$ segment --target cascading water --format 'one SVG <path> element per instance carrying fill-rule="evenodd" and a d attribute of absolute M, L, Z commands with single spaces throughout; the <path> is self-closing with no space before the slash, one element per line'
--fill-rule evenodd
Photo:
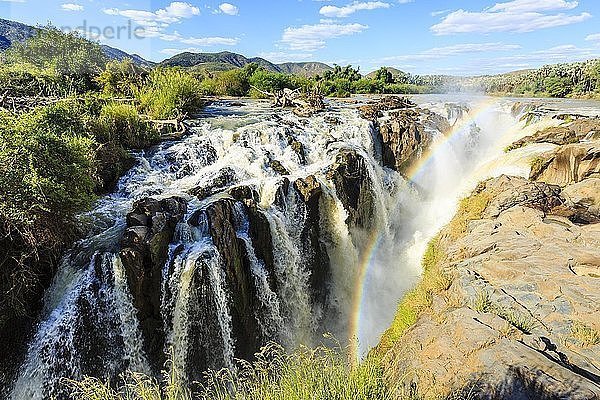
<path fill-rule="evenodd" d="M 449 219 L 461 194 L 487 173 L 475 173 L 483 163 L 499 155 L 511 135 L 502 134 L 519 125 L 510 114 L 510 102 L 491 102 L 481 111 L 471 99 L 464 105 L 449 108 L 445 101 L 417 98 L 419 105 L 445 116 L 453 127 L 449 133 L 430 131 L 436 151 L 422 156 L 426 162 L 410 174 L 408 181 L 395 171 L 380 166 L 381 150 L 370 123 L 360 118 L 353 107 L 335 104 L 327 113 L 302 119 L 287 111 L 274 114 L 265 103 L 248 102 L 236 111 L 222 105 L 211 106 L 188 137 L 139 155 L 137 165 L 120 182 L 116 193 L 99 201 L 95 209 L 83 217 L 90 222 L 90 234 L 65 256 L 61 269 L 47 295 L 46 308 L 13 391 L 13 399 L 44 399 L 53 395 L 60 398 L 65 389 L 60 378 L 80 379 L 86 375 L 114 379 L 125 370 L 154 373 L 163 366 L 148 353 L 148 332 L 159 332 L 165 337 L 157 346 L 191 382 L 207 368 L 231 367 L 234 357 L 248 357 L 269 339 L 290 346 L 318 343 L 323 332 L 330 332 L 343 342 L 357 337 L 363 351 L 374 345 L 393 317 L 398 299 L 418 279 L 420 258 L 427 240 Z M 149 271 L 135 273 L 119 251 L 124 232 L 155 235 L 148 245 L 152 256 L 165 236 L 156 226 L 168 219 L 164 210 L 153 210 L 152 224 L 132 223 L 127 216 L 137 202 L 149 197 L 166 201 L 176 196 L 187 204 L 187 210 L 175 225 L 165 259 L 159 267 L 158 325 L 140 319 L 139 305 L 146 299 L 132 294 L 135 280 Z M 356 166 L 356 171 L 340 172 L 331 168 L 338 159 Z M 343 193 L 346 182 L 352 191 L 359 187 L 359 194 Z"/>

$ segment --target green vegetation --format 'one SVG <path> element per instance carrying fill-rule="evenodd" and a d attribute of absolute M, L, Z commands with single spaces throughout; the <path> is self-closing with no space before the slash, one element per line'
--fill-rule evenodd
<path fill-rule="evenodd" d="M 133 160 L 128 150 L 147 147 L 157 142 L 160 136 L 152 124 L 151 118 L 174 118 L 193 111 L 201 105 L 199 81 L 183 70 L 159 69 L 149 73 L 128 60 L 107 62 L 100 45 L 89 41 L 74 33 L 64 33 L 49 25 L 24 43 L 16 44 L 1 55 L 0 74 L 1 99 L 0 110 L 0 248 L 4 251 L 0 260 L 0 329 L 10 326 L 10 321 L 32 316 L 65 248 L 78 237 L 80 227 L 74 215 L 87 209 L 97 196 L 112 189 L 121 175 L 132 166 Z"/>
<path fill-rule="evenodd" d="M 598 97 L 600 93 L 600 60 L 591 60 L 584 62 L 548 65 L 537 69 L 520 71 L 499 75 L 468 78 L 453 78 L 449 82 L 460 90 L 482 90 L 488 93 L 506 95 L 516 95 L 534 97 Z"/>
<path fill-rule="evenodd" d="M 385 354 L 406 332 L 417 320 L 419 315 L 431 307 L 434 295 L 444 292 L 450 287 L 452 280 L 448 273 L 443 267 L 444 262 L 447 257 L 445 249 L 445 241 L 454 242 L 466 233 L 469 221 L 481 219 L 483 214 L 490 200 L 490 196 L 484 192 L 478 192 L 461 201 L 457 214 L 444 230 L 429 243 L 422 261 L 423 273 L 421 280 L 413 289 L 404 296 L 399 305 L 393 322 L 384 334 L 375 352 L 379 355 Z"/>
<path fill-rule="evenodd" d="M 446 290 L 451 286 L 451 279 L 442 267 L 443 262 L 446 258 L 446 254 L 441 242 L 441 236 L 438 236 L 429 243 L 423 258 L 423 275 L 420 282 L 409 292 L 404 296 L 399 305 L 394 319 L 391 325 L 382 336 L 380 343 L 375 351 L 377 355 L 382 355 L 392 348 L 393 346 L 417 320 L 420 314 L 432 306 L 433 296 Z"/>
<path fill-rule="evenodd" d="M 194 395 L 179 383 L 178 373 L 165 374 L 165 382 L 161 383 L 145 376 L 134 374 L 126 375 L 120 388 L 114 390 L 108 385 L 96 379 L 88 378 L 80 382 L 69 383 L 73 389 L 73 398 L 80 400 L 190 400 L 194 398 L 217 400 L 243 400 L 260 399 L 283 400 L 294 399 L 385 400 L 393 398 L 384 382 L 382 369 L 378 361 L 370 357 L 358 365 L 351 365 L 344 350 L 339 348 L 320 347 L 313 349 L 302 347 L 291 353 L 287 353 L 283 348 L 275 344 L 269 344 L 263 348 L 252 363 L 240 362 L 235 371 L 225 370 L 208 372 L 204 383 Z"/>

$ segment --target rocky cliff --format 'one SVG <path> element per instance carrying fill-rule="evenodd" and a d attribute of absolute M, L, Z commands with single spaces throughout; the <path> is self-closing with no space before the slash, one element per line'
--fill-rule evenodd
<path fill-rule="evenodd" d="M 600 160 L 597 119 L 588 119 L 563 123 L 560 127 L 547 129 L 513 144 L 512 149 L 532 143 L 555 143 L 557 148 L 533 161 L 531 179 L 503 176 L 483 182 L 470 197 L 464 200 L 455 218 L 431 243 L 424 260 L 425 270 L 423 281 L 403 300 L 394 324 L 384 336 L 378 350 L 383 357 L 387 378 L 398 394 L 418 395 L 428 398 L 453 394 L 460 398 L 513 399 L 595 399 L 600 397 L 600 242 L 599 208 Z"/>

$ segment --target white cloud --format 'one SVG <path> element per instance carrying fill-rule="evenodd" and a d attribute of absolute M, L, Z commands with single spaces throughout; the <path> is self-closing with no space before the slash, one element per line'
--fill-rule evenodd
<path fill-rule="evenodd" d="M 600 42 L 600 33 L 595 33 L 597 34 L 592 34 L 588 35 L 585 39 L 587 41 L 596 41 Z"/>
<path fill-rule="evenodd" d="M 441 47 L 433 48 L 414 54 L 396 56 L 383 58 L 382 61 L 421 61 L 439 59 L 458 55 L 488 52 L 495 52 L 517 50 L 522 46 L 514 44 L 492 43 L 467 43 Z"/>
<path fill-rule="evenodd" d="M 568 10 L 572 9 L 578 6 L 578 1 L 552 0 L 513 0 L 502 3 L 498 3 L 487 10 L 492 11 L 504 11 L 517 13 L 518 12 L 533 12 L 550 11 L 563 9 Z"/>
<path fill-rule="evenodd" d="M 350 16 L 352 14 L 358 11 L 365 10 L 372 10 L 382 8 L 388 8 L 392 5 L 379 1 L 370 1 L 368 2 L 354 2 L 348 5 L 342 7 L 332 6 L 324 6 L 320 9 L 319 13 L 327 17 L 341 18 Z"/>
<path fill-rule="evenodd" d="M 308 52 L 316 50 L 325 47 L 327 39 L 337 38 L 363 32 L 368 26 L 356 23 L 348 24 L 340 24 L 322 23 L 313 25 L 305 25 L 298 27 L 289 27 L 284 30 L 281 42 L 288 46 L 292 50 L 296 50 Z"/>
<path fill-rule="evenodd" d="M 79 12 L 84 10 L 84 7 L 80 5 L 71 3 L 66 3 L 61 5 L 61 8 L 66 11 L 70 11 Z"/>
<path fill-rule="evenodd" d="M 577 14 L 566 14 L 558 10 L 570 10 L 578 6 L 578 1 L 552 0 L 514 0 L 509 2 L 498 3 L 491 7 L 480 12 L 473 12 L 460 9 L 449 14 L 443 18 L 441 22 L 431 27 L 431 31 L 437 35 L 444 35 L 462 33 L 518 32 L 528 32 L 546 28 L 568 25 L 584 21 L 592 17 L 590 13 L 584 12 Z"/>
<path fill-rule="evenodd" d="M 223 3 L 219 5 L 219 10 L 223 13 L 229 15 L 238 15 L 239 12 L 239 8 L 229 3 Z"/>
<path fill-rule="evenodd" d="M 103 12 L 109 15 L 119 15 L 130 19 L 143 27 L 157 27 L 166 28 L 171 24 L 179 22 L 183 19 L 187 19 L 200 14 L 200 9 L 186 2 L 180 2 L 173 2 L 163 9 L 155 10 L 157 11 L 135 10 L 131 9 L 125 10 L 120 10 L 116 8 L 104 9 Z"/>

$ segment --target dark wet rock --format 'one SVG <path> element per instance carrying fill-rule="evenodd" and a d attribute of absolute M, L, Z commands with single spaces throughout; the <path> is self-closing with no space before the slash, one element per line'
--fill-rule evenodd
<path fill-rule="evenodd" d="M 289 143 L 293 151 L 297 154 L 300 164 L 305 165 L 307 162 L 306 158 L 306 154 L 304 146 L 301 142 L 295 139 L 291 139 Z"/>
<path fill-rule="evenodd" d="M 294 187 L 301 195 L 303 199 L 306 204 L 313 204 L 313 205 L 317 202 L 322 190 L 320 182 L 317 180 L 315 176 L 311 175 L 305 178 L 301 178 L 297 179 L 294 183 Z"/>
<path fill-rule="evenodd" d="M 394 169 L 399 172 L 403 172 L 428 149 L 431 144 L 433 137 L 433 130 L 444 132 L 449 129 L 449 125 L 446 119 L 427 110 L 415 108 L 413 109 L 399 110 L 391 112 L 389 119 L 379 121 L 377 128 L 378 138 L 381 142 L 382 162 L 384 166 Z"/>
<path fill-rule="evenodd" d="M 132 210 L 127 217 L 128 226 L 122 238 L 120 255 L 127 275 L 127 279 L 145 341 L 145 347 L 148 355 L 155 368 L 160 369 L 164 361 L 163 349 L 164 335 L 160 311 L 161 305 L 161 284 L 162 270 L 167 260 L 169 245 L 172 242 L 177 224 L 181 222 L 186 212 L 187 206 L 185 200 L 176 197 L 159 200 L 150 198 L 136 202 Z"/>
<path fill-rule="evenodd" d="M 251 267 L 243 241 L 236 236 L 237 227 L 234 213 L 235 201 L 227 199 L 221 199 L 210 204 L 206 209 L 209 231 L 215 246 L 219 252 L 231 301 L 230 309 L 232 320 L 233 333 L 236 346 L 236 356 L 245 359 L 250 359 L 260 347 L 260 330 L 254 314 L 256 293 L 251 272 Z"/>
<path fill-rule="evenodd" d="M 333 182 L 338 197 L 342 203 L 348 214 L 346 221 L 348 226 L 369 229 L 373 228 L 375 210 L 374 201 L 374 195 L 372 191 L 372 183 L 369 173 L 367 162 L 362 155 L 353 150 L 342 150 L 337 155 L 335 161 L 330 167 L 327 173 L 327 178 Z"/>
<path fill-rule="evenodd" d="M 228 190 L 230 196 L 239 201 L 247 199 L 257 201 L 259 200 L 259 194 L 253 186 L 243 185 L 239 185 L 241 186 L 236 186 Z"/>
<path fill-rule="evenodd" d="M 374 121 L 383 116 L 384 111 L 389 111 L 399 109 L 405 109 L 417 106 L 409 99 L 404 97 L 394 96 L 387 96 L 382 99 L 359 107 L 359 111 L 362 118 L 369 120 Z"/>
<path fill-rule="evenodd" d="M 210 175 L 203 178 L 200 182 L 199 186 L 190 190 L 189 193 L 201 199 L 204 199 L 211 196 L 236 183 L 237 181 L 236 173 L 234 169 L 230 167 L 225 167 Z"/>
<path fill-rule="evenodd" d="M 320 183 L 312 174 L 308 177 L 294 181 L 292 188 L 300 195 L 306 208 L 306 216 L 300 238 L 302 245 L 302 253 L 304 258 L 302 261 L 305 265 L 306 270 L 311 271 L 310 280 L 311 294 L 313 305 L 322 309 L 326 309 L 329 304 L 329 295 L 330 291 L 329 284 L 332 274 L 330 261 L 325 244 L 322 240 L 323 236 L 321 229 L 320 219 L 321 211 L 321 198 L 324 194 Z"/>
<path fill-rule="evenodd" d="M 328 115 L 324 117 L 324 120 L 327 124 L 336 126 L 341 124 L 342 122 L 342 121 L 339 117 L 330 115 Z"/>
<path fill-rule="evenodd" d="M 277 160 L 271 160 L 269 163 L 269 167 L 274 171 L 280 175 L 289 175 L 289 171 L 285 168 L 281 162 Z"/>

